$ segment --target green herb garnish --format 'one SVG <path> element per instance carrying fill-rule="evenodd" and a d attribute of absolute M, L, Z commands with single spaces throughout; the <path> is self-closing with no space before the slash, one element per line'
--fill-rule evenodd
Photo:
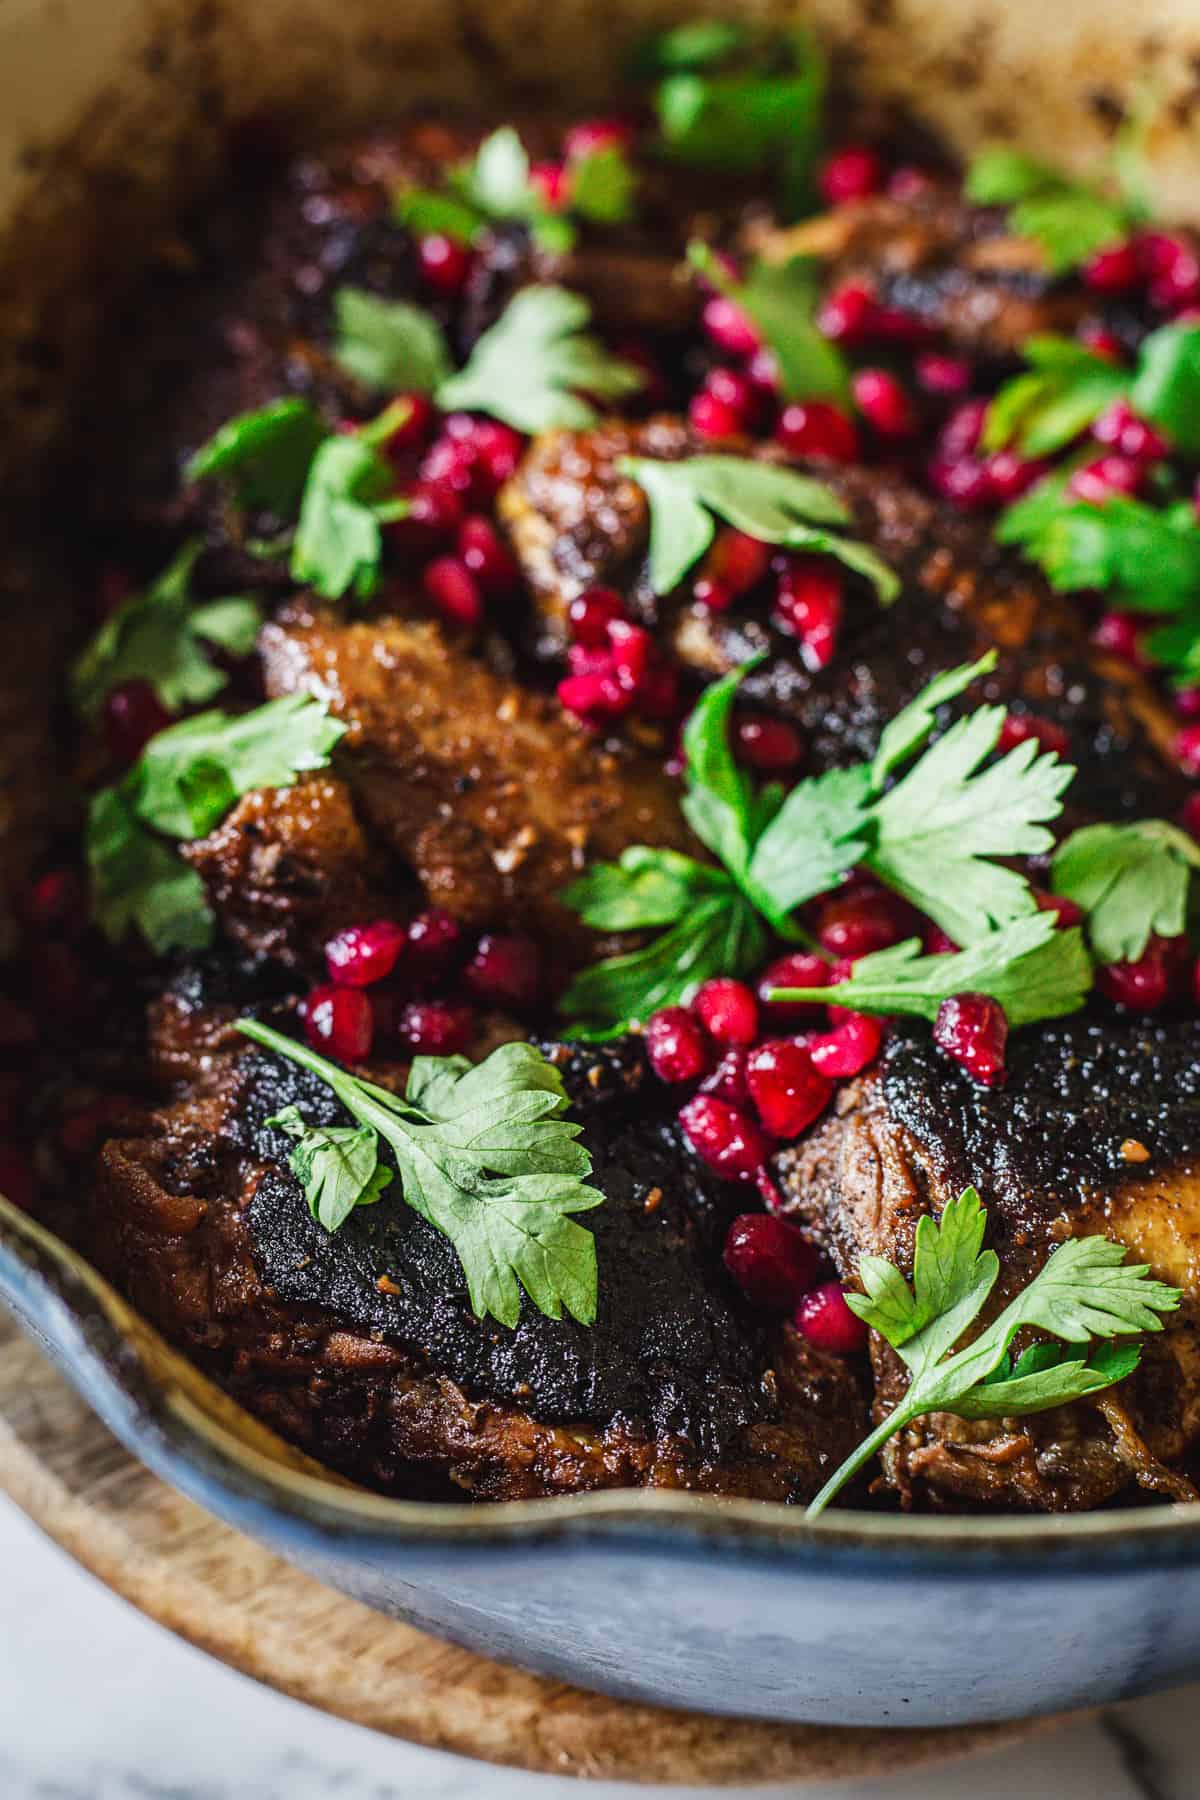
<path fill-rule="evenodd" d="M 809 1506 L 807 1516 L 814 1519 L 894 1434 L 923 1415 L 940 1412 L 974 1420 L 1020 1416 L 1063 1406 L 1113 1385 L 1137 1369 L 1140 1345 L 1103 1342 L 1085 1354 L 1071 1356 L 1044 1341 L 1030 1346 L 1014 1363 L 1008 1350 L 1020 1329 L 1041 1330 L 1073 1346 L 1162 1330 L 1162 1315 L 1177 1310 L 1181 1291 L 1150 1278 L 1148 1265 L 1126 1265 L 1126 1247 L 1101 1236 L 1076 1237 L 1058 1246 L 1030 1282 L 976 1338 L 954 1354 L 954 1347 L 977 1318 L 1000 1275 L 996 1252 L 982 1249 L 987 1214 L 974 1187 L 944 1207 L 940 1222 L 925 1214 L 917 1226 L 912 1286 L 894 1264 L 880 1257 L 862 1256 L 858 1272 L 866 1293 L 846 1293 L 849 1306 L 896 1350 L 911 1375 L 906 1396 L 837 1470 Z"/>
<path fill-rule="evenodd" d="M 991 451 L 1012 443 L 1026 456 L 1044 456 L 1064 447 L 1090 427 L 1115 401 L 1125 398 L 1134 412 L 1164 433 L 1177 450 L 1189 455 L 1200 454 L 1200 326 L 1172 323 L 1148 335 L 1140 347 L 1135 369 L 1124 368 L 1094 353 L 1074 339 L 1053 335 L 1034 336 L 1022 348 L 1031 369 L 1003 385 L 989 406 L 982 439 L 984 448 Z"/>
<path fill-rule="evenodd" d="M 200 877 L 179 860 L 171 842 L 199 838 L 216 826 L 240 796 L 259 787 L 289 787 L 300 773 L 325 767 L 334 745 L 347 729 L 310 696 L 289 695 L 238 716 L 211 709 L 156 734 L 121 781 L 92 797 L 87 828 L 87 852 L 95 919 L 114 942 L 135 926 L 158 954 L 173 948 L 199 949 L 211 942 L 213 919 Z"/>
<path fill-rule="evenodd" d="M 1139 199 L 1121 183 L 1119 168 L 1106 188 L 1071 180 L 1052 167 L 1011 147 L 994 147 L 980 152 L 969 166 L 963 186 L 967 198 L 978 204 L 1010 207 L 1010 224 L 1017 234 L 1037 242 L 1052 274 L 1060 274 L 1085 262 L 1094 253 L 1122 240 L 1145 216 Z"/>
<path fill-rule="evenodd" d="M 778 369 L 781 390 L 786 399 L 825 398 L 847 405 L 850 394 L 849 368 L 840 351 L 817 327 L 816 314 L 823 288 L 819 267 L 812 259 L 797 256 L 778 264 L 759 259 L 752 263 L 743 282 L 731 278 L 709 245 L 695 241 L 688 248 L 689 261 L 714 288 L 735 303 L 757 328 Z"/>
<path fill-rule="evenodd" d="M 325 425 L 310 401 L 287 397 L 230 419 L 192 456 L 184 471 L 189 482 L 215 478 L 228 480 L 242 505 L 253 510 L 265 509 L 282 518 L 290 516 L 298 505 L 313 458 L 326 433 Z"/>
<path fill-rule="evenodd" d="M 642 486 L 650 506 L 649 580 L 656 593 L 670 593 L 713 542 L 717 517 L 760 541 L 831 556 L 873 583 L 881 601 L 888 605 L 900 592 L 899 578 L 869 546 L 826 529 L 851 522 L 849 510 L 827 484 L 781 465 L 725 454 L 705 454 L 671 462 L 635 457 L 618 458 L 617 469 Z"/>
<path fill-rule="evenodd" d="M 107 619 L 77 659 L 71 673 L 71 692 L 76 708 L 85 718 L 94 718 L 113 688 L 130 681 L 147 681 L 164 708 L 173 713 L 213 698 L 227 684 L 228 676 L 211 658 L 210 650 L 219 648 L 238 658 L 252 653 L 262 620 L 260 605 L 252 598 L 235 595 L 197 603 L 190 590 L 191 573 L 204 545 L 197 539 L 184 547 L 164 572 L 143 591 L 128 598 Z"/>
<path fill-rule="evenodd" d="M 594 1323 L 597 1300 L 595 1237 L 569 1216 L 603 1204 L 603 1192 L 587 1183 L 592 1157 L 579 1140 L 581 1127 L 567 1118 L 568 1104 L 559 1072 L 529 1043 L 505 1043 L 476 1067 L 462 1057 L 415 1057 L 403 1098 L 353 1075 L 308 1048 L 254 1020 L 242 1019 L 237 1029 L 257 1043 L 320 1077 L 362 1129 L 360 1133 L 342 1132 L 332 1143 L 330 1128 L 307 1128 L 293 1108 L 279 1118 L 288 1132 L 302 1134 L 290 1161 L 316 1216 L 332 1230 L 358 1205 L 377 1201 L 388 1171 L 378 1167 L 378 1140 L 383 1139 L 394 1159 L 404 1202 L 450 1239 L 461 1262 L 474 1314 L 514 1328 L 520 1318 L 522 1287 L 539 1311 L 557 1320 L 565 1309 L 583 1325 Z"/>
<path fill-rule="evenodd" d="M 433 314 L 409 302 L 384 300 L 364 289 L 343 285 L 335 292 L 334 305 L 337 331 L 334 346 L 335 359 L 365 386 L 378 390 L 434 393 L 452 369 L 444 334 Z"/>
<path fill-rule="evenodd" d="M 1078 829 L 1057 848 L 1051 866 L 1053 891 L 1077 903 L 1087 914 L 1087 934 L 1094 955 L 1100 963 L 1139 960 L 1153 934 L 1170 939 L 1182 935 L 1186 924 L 1191 873 L 1200 867 L 1200 847 L 1188 833 L 1161 819 L 1121 824 L 1098 824 Z"/>

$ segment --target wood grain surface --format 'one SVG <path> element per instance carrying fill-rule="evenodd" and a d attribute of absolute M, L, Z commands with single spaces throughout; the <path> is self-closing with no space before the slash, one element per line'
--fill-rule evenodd
<path fill-rule="evenodd" d="M 125 1451 L 32 1344 L 0 1314 L 0 1488 L 83 1566 L 150 1617 L 223 1661 L 279 1691 L 376 1730 L 458 1754 L 539 1771 L 586 1778 L 711 1786 L 860 1777 L 1015 1743 L 1047 1722 L 946 1730 L 882 1731 L 721 1720 L 611 1700 L 501 1666 L 422 1635 L 330 1590 L 228 1528 L 157 1480 Z"/>

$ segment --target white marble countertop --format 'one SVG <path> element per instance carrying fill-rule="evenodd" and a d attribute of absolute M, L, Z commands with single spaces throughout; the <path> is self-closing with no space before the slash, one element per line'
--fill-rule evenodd
<path fill-rule="evenodd" d="M 0 1800 L 452 1800 L 610 1800 L 651 1790 L 579 1783 L 487 1767 L 395 1742 L 308 1710 L 231 1672 L 143 1619 L 79 1569 L 5 1501 L 0 1503 Z M 804 1800 L 1103 1800 L 1193 1800 L 1200 1789 L 1195 1766 L 1200 1745 L 1200 1687 L 1123 1708 L 1017 1749 L 895 1779 L 846 1785 L 724 1790 L 732 1796 L 804 1795 Z M 694 1790 L 656 1790 L 686 1799 Z"/>

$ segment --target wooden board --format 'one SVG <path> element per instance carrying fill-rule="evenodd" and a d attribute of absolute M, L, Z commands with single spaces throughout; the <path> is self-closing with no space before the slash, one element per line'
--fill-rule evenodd
<path fill-rule="evenodd" d="M 83 1566 L 150 1617 L 223 1661 L 284 1693 L 383 1732 L 458 1754 L 549 1773 L 618 1780 L 712 1786 L 867 1776 L 1017 1742 L 1048 1722 L 943 1730 L 888 1731 L 776 1725 L 672 1712 L 599 1697 L 499 1665 L 439 1642 L 331 1591 L 219 1522 L 157 1480 L 125 1451 L 28 1340 L 0 1314 L 0 1488 Z"/>

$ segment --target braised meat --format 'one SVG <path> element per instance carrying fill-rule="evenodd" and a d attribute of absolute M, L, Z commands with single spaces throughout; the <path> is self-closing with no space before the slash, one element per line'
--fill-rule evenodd
<path fill-rule="evenodd" d="M 1098 1505 L 1136 1485 L 1173 1497 L 1197 1497 L 1181 1469 L 1200 1432 L 1200 1288 L 1195 1275 L 1200 1225 L 1200 1030 L 1192 1020 L 1159 1024 L 1077 1018 L 1015 1040 L 1005 1089 L 983 1090 L 937 1050 L 924 1030 L 897 1035 L 878 1068 L 843 1093 L 837 1115 L 777 1162 L 792 1207 L 817 1231 L 847 1278 L 853 1279 L 862 1253 L 883 1255 L 911 1272 L 916 1222 L 974 1183 L 989 1208 L 989 1240 L 1000 1257 L 1001 1275 L 988 1312 L 999 1311 L 1066 1237 L 1096 1233 L 1112 1236 L 1186 1295 L 1163 1336 L 1150 1340 L 1139 1371 L 1113 1396 L 1018 1420 L 966 1422 L 940 1413 L 921 1419 L 892 1441 L 883 1453 L 884 1474 L 908 1502 L 1058 1511 Z M 878 1337 L 872 1345 L 879 1416 L 895 1404 L 907 1384 L 903 1366 Z"/>

